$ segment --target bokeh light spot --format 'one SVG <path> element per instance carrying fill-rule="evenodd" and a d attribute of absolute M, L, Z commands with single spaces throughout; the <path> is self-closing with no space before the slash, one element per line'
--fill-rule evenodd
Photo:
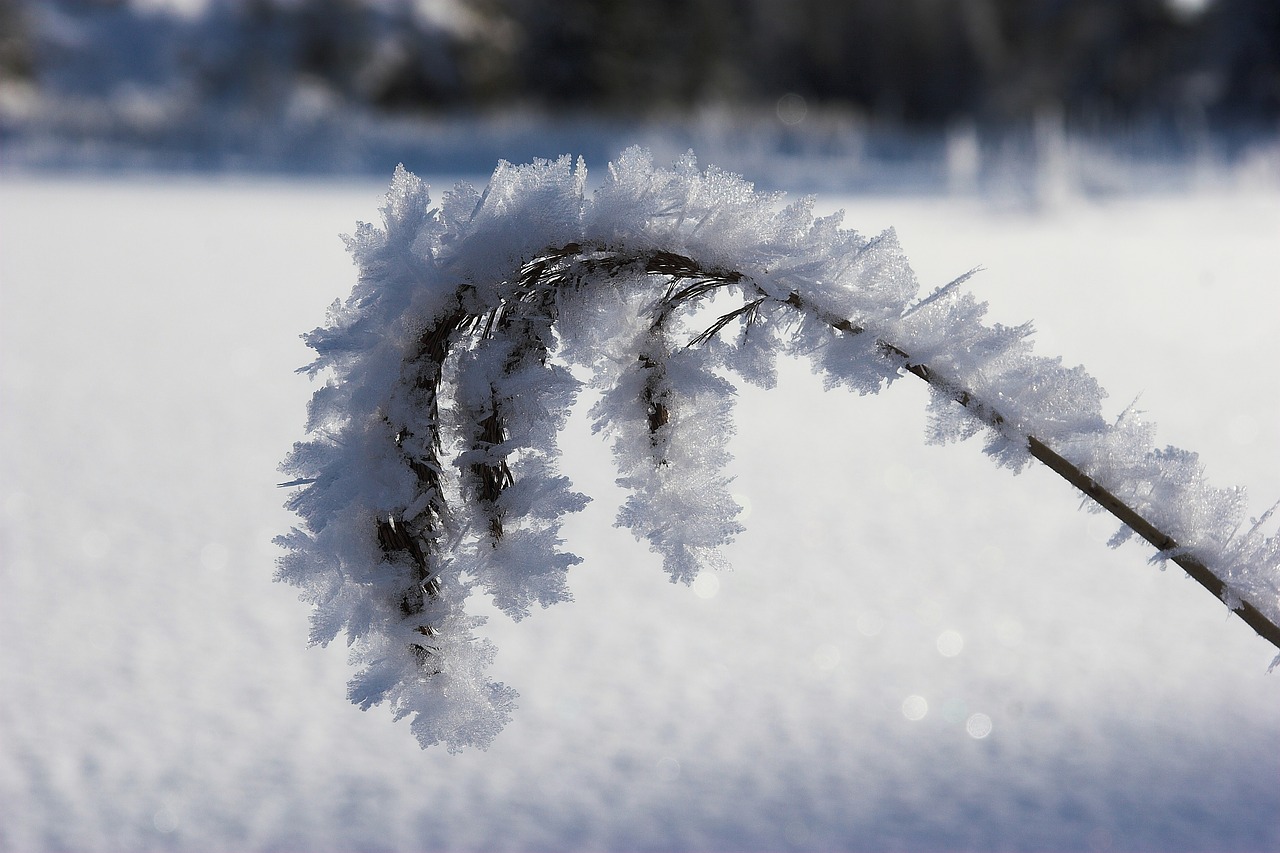
<path fill-rule="evenodd" d="M 924 718 L 928 712 L 928 704 L 925 698 L 915 694 L 909 696 L 903 701 L 901 709 L 903 716 L 910 721 L 918 721 Z"/>
<path fill-rule="evenodd" d="M 969 716 L 965 724 L 965 729 L 969 736 L 975 739 L 983 739 L 987 737 L 991 734 L 993 727 L 992 721 L 990 717 L 983 713 L 975 713 Z"/>
<path fill-rule="evenodd" d="M 715 574 L 704 571 L 699 574 L 694 580 L 691 585 L 694 594 L 700 598 L 706 600 L 712 599 L 717 595 L 720 588 L 720 583 L 719 579 Z"/>
<path fill-rule="evenodd" d="M 804 121 L 807 114 L 807 104 L 804 98 L 796 93 L 787 93 L 780 98 L 777 103 L 777 116 L 785 125 L 796 125 Z"/>
<path fill-rule="evenodd" d="M 937 639 L 936 644 L 939 653 L 945 657 L 954 657 L 960 654 L 964 646 L 964 640 L 962 635 L 957 631 L 948 629 L 940 634 Z"/>

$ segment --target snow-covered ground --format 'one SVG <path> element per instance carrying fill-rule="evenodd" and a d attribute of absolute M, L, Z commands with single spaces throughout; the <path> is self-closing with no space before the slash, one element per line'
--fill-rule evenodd
<path fill-rule="evenodd" d="M 1070 488 L 1042 468 L 1011 477 L 970 445 L 935 447 L 923 443 L 925 390 L 905 380 L 875 398 L 827 392 L 801 366 L 786 369 L 778 390 L 741 392 L 735 490 L 748 508 L 747 531 L 729 551 L 735 570 L 685 587 L 668 584 L 657 557 L 611 526 L 618 498 L 607 448 L 578 417 L 565 441 L 567 472 L 596 501 L 565 528 L 571 549 L 587 559 L 569 574 L 576 599 L 514 624 L 494 611 L 487 631 L 500 649 L 494 674 L 522 694 L 514 720 L 487 752 L 420 751 L 406 725 L 347 703 L 344 650 L 305 648 L 308 608 L 273 578 L 274 536 L 290 526 L 275 465 L 300 433 L 309 383 L 291 372 L 310 358 L 297 334 L 321 323 L 325 305 L 350 290 L 352 269 L 337 234 L 375 217 L 383 185 L 160 179 L 63 181 L 2 176 L 0 191 L 0 850 L 1058 849 L 1280 850 L 1280 672 L 1265 672 L 1276 651 L 1178 570 L 1156 571 L 1142 546 L 1104 547 L 1116 525 L 1084 511 Z M 1273 328 L 1280 313 L 1280 191 L 1246 188 L 1098 201 L 1062 199 L 1037 212 L 966 198 L 821 198 L 864 233 L 894 225 L 926 289 L 982 265 L 971 285 L 1001 322 L 1036 319 L 1040 352 L 1084 365 L 1110 390 L 1115 414 L 1138 395 L 1167 442 L 1200 452 L 1216 484 L 1249 486 L 1257 515 L 1280 495 L 1280 339 Z M 812 452 L 822 442 L 841 447 L 834 466 Z"/>

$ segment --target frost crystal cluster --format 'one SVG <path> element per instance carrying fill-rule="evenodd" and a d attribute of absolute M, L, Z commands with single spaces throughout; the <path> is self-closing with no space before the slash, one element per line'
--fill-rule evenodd
<path fill-rule="evenodd" d="M 1276 645 L 1280 641 L 1280 538 L 1242 524 L 1244 495 L 1208 486 L 1194 453 L 1152 446 L 1152 427 L 1131 410 L 1112 423 L 1101 415 L 1102 390 L 1086 372 L 1031 353 L 1030 326 L 985 326 L 984 307 L 955 282 L 923 298 L 892 230 L 870 239 L 841 227 L 841 215 L 815 218 L 811 197 L 790 204 L 716 168 L 699 169 L 691 154 L 665 169 L 634 148 L 611 165 L 601 187 L 587 196 L 585 166 L 568 158 L 517 167 L 501 162 L 483 192 L 461 183 L 434 205 L 424 184 L 400 167 L 393 178 L 379 227 L 362 223 L 347 241 L 360 272 L 353 291 L 306 340 L 318 355 L 306 371 L 325 380 L 308 407 L 307 432 L 283 465 L 296 489 L 288 503 L 302 524 L 277 541 L 287 549 L 277 573 L 314 605 L 311 641 L 324 644 L 345 631 L 358 667 L 349 697 L 364 708 L 385 701 L 411 724 L 422 745 L 486 746 L 509 718 L 516 693 L 486 675 L 493 651 L 464 607 L 471 593 L 487 594 L 511 617 L 567 599 L 566 570 L 580 560 L 561 548 L 560 520 L 587 502 L 558 471 L 557 435 L 585 380 L 600 392 L 593 427 L 610 438 L 627 499 L 617 519 L 659 554 L 672 579 L 685 582 L 718 563 L 717 550 L 739 531 L 727 473 L 734 377 L 768 387 L 778 355 L 806 356 L 831 386 L 872 394 L 910 373 L 931 383 L 931 439 L 943 442 L 985 432 L 987 454 L 1014 470 L 1038 458 L 1125 522 L 1117 543 L 1134 530 L 1157 546 L 1157 559 L 1177 561 Z"/>

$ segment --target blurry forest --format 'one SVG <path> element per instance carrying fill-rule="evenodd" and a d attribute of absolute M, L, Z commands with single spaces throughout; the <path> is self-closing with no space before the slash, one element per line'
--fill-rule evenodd
<path fill-rule="evenodd" d="M 1280 121 L 1280 2 L 1273 0 L 511 0 L 43 0 L 0 0 L 0 132 L 10 136 L 37 128 L 49 136 L 150 138 L 171 146 L 182 133 L 195 148 L 228 140 L 239 126 L 334 124 L 449 116 L 543 115 L 625 122 L 675 122 L 708 115 L 763 115 L 784 126 L 836 115 L 847 125 L 926 135 L 965 126 L 987 135 L 1014 136 L 1048 120 L 1074 134 L 1138 134 L 1176 148 L 1274 133 Z"/>

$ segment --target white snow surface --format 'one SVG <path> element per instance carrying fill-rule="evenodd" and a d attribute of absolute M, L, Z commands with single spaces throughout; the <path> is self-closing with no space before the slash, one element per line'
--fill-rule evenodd
<path fill-rule="evenodd" d="M 497 650 L 491 675 L 521 693 L 509 724 L 486 751 L 425 751 L 383 708 L 360 713 L 342 689 L 351 674 L 340 646 L 306 648 L 308 608 L 272 578 L 278 550 L 269 540 L 290 526 L 274 466 L 296 436 L 310 385 L 291 371 L 310 359 L 294 332 L 321 324 L 320 308 L 350 291 L 353 272 L 336 235 L 376 216 L 381 186 L 146 180 L 95 183 L 4 177 L 0 189 L 0 465 L 0 850 L 230 849 L 1280 849 L 1280 681 L 1265 672 L 1274 650 L 1175 567 L 1153 570 L 1146 546 L 1105 547 L 1116 525 L 1083 511 L 1069 486 L 1033 464 L 1015 477 L 984 460 L 977 445 L 927 445 L 927 389 L 913 379 L 867 397 L 824 387 L 801 363 L 783 360 L 775 388 L 739 391 L 729 470 L 744 529 L 724 553 L 735 569 L 672 586 L 655 555 L 611 524 L 622 502 L 607 444 L 592 433 L 586 393 L 559 439 L 572 488 L 594 499 L 560 531 L 581 562 L 567 574 L 572 600 L 514 622 L 486 603 L 472 608 Z M 926 292 L 977 265 L 986 269 L 967 284 L 1010 327 L 1034 317 L 1038 351 L 1087 365 L 1122 409 L 1132 399 L 1159 424 L 1158 440 L 1197 450 L 1213 483 L 1248 485 L 1256 517 L 1280 484 L 1277 423 L 1274 269 L 1280 268 L 1280 196 L 1248 190 L 1066 204 L 1033 214 L 960 199 L 820 198 L 819 214 L 846 207 L 846 225 L 872 235 L 892 225 Z"/>

